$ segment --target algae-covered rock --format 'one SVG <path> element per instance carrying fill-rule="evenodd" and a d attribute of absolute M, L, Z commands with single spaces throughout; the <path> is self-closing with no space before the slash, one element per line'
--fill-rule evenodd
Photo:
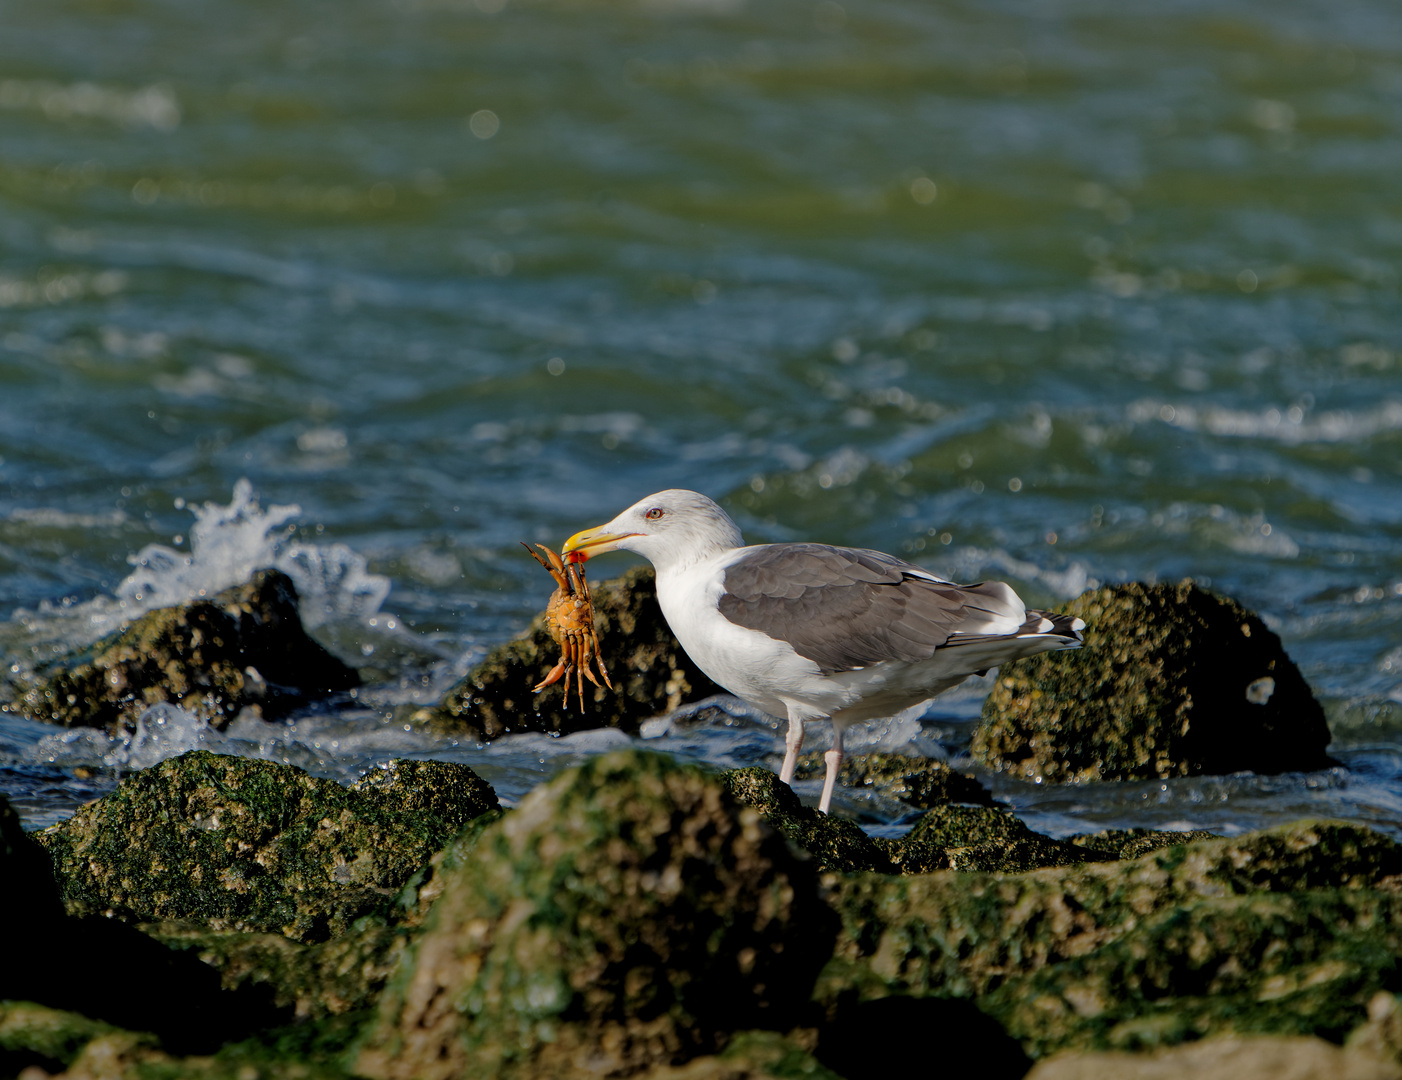
<path fill-rule="evenodd" d="M 357 918 L 385 907 L 412 874 L 450 840 L 464 820 L 494 808 L 495 798 L 464 765 L 422 762 L 405 764 L 426 786 L 442 779 L 442 797 L 410 791 L 379 779 L 354 792 L 290 766 L 194 751 L 128 777 L 110 794 L 80 809 L 72 818 L 37 835 L 52 857 L 70 913 L 106 913 L 131 922 L 198 921 L 213 929 L 275 932 L 309 942 L 343 932 Z M 461 793 L 469 802 L 454 804 L 449 793 Z"/>
<path fill-rule="evenodd" d="M 1206 830 L 1173 831 L 1141 828 L 1125 829 L 1108 829 L 1088 834 L 1078 834 L 1064 838 L 1066 843 L 1081 847 L 1122 859 L 1132 860 L 1163 848 L 1204 840 L 1221 839 L 1220 835 Z"/>
<path fill-rule="evenodd" d="M 337 936 L 322 942 L 304 943 L 276 933 L 215 931 L 198 924 L 174 921 L 140 924 L 140 931 L 176 952 L 197 956 L 200 962 L 217 971 L 223 990 L 255 994 L 288 1019 L 300 1022 L 353 1013 L 373 1006 L 399 961 L 411 935 L 381 918 L 365 917 Z"/>
<path fill-rule="evenodd" d="M 764 821 L 779 832 L 789 841 L 812 855 L 817 869 L 848 872 L 873 871 L 884 873 L 899 872 L 882 847 L 853 822 L 803 806 L 797 795 L 772 772 L 759 766 L 725 772 L 723 777 L 727 792 L 738 802 L 754 808 Z"/>
<path fill-rule="evenodd" d="M 185 1056 L 164 1046 L 153 1034 L 91 1020 L 81 1014 L 24 1002 L 0 1001 L 0 1076 L 28 1079 L 55 1075 L 63 1080 L 349 1080 L 349 1074 L 337 1063 L 335 1049 L 310 1045 L 306 1030 L 275 1029 L 249 1041 L 230 1044 L 212 1055 Z"/>
<path fill-rule="evenodd" d="M 1326 768 L 1334 763 L 1324 752 L 1331 738 L 1322 709 L 1276 637 L 1254 613 L 1185 581 L 1177 585 L 1131 584 L 1101 588 L 1077 598 L 1065 610 L 1087 622 L 1084 647 L 1072 654 L 1045 654 L 1001 667 L 972 744 L 974 757 L 995 768 L 1031 779 L 1058 782 L 1168 777 L 1249 770 L 1265 773 Z"/>
<path fill-rule="evenodd" d="M 537 789 L 514 811 L 481 834 L 470 868 L 448 872 L 423 930 L 387 991 L 354 1068 L 364 1076 L 424 1080 L 470 1075 L 505 1077 L 633 1075 L 649 1067 L 678 1064 L 722 1050 L 732 1032 L 748 1029 L 789 1030 L 799 1022 L 835 930 L 832 913 L 818 899 L 814 871 L 748 809 L 735 805 L 716 778 L 663 756 L 631 751 L 603 755 Z"/>
<path fill-rule="evenodd" d="M 1019 874 L 941 872 L 903 877 L 829 875 L 829 898 L 844 920 L 832 963 L 823 976 L 822 998 L 855 986 L 863 997 L 940 993 L 963 996 L 985 993 L 1011 976 L 1087 954 L 1118 939 L 1156 913 L 1214 898 L 1327 889 L 1391 889 L 1402 870 L 1402 849 L 1388 838 L 1363 827 L 1337 822 L 1305 822 L 1239 837 L 1168 847 L 1132 861 L 1062 866 Z"/>
<path fill-rule="evenodd" d="M 600 653 L 615 688 L 585 686 L 585 706 L 565 709 L 562 681 L 536 695 L 532 689 L 558 661 L 559 650 L 547 631 L 542 613 L 523 636 L 494 648 L 480 664 L 446 694 L 436 710 L 426 710 L 422 718 L 434 730 L 485 739 L 529 730 L 563 734 L 591 728 L 616 727 L 634 734 L 643 720 L 720 691 L 692 662 L 671 633 L 657 603 L 654 577 L 650 568 L 635 568 L 619 579 L 592 586 Z"/>
<path fill-rule="evenodd" d="M 99 727 L 114 735 L 131 728 L 144 710 L 161 702 L 172 702 L 220 730 L 245 708 L 273 720 L 319 696 L 358 686 L 358 675 L 305 634 L 298 612 L 296 591 L 290 579 L 279 571 L 261 570 L 248 581 L 209 598 L 148 612 L 122 631 L 97 642 L 80 661 L 48 670 L 11 705 L 34 719 L 70 726 Z"/>
<path fill-rule="evenodd" d="M 990 807 L 944 806 L 929 810 L 912 828 L 904 841 L 907 846 L 921 845 L 945 849 L 951 868 L 973 871 L 1021 872 L 1046 867 L 1106 860 L 1115 856 L 1059 841 L 1033 831 L 1009 811 Z"/>
<path fill-rule="evenodd" d="M 1402 1080 L 1402 1069 L 1371 1057 L 1368 1053 L 1342 1048 L 1316 1037 L 1224 1036 L 1148 1054 L 1117 1052 L 1069 1052 L 1037 1063 L 1025 1080 Z"/>
<path fill-rule="evenodd" d="M 922 809 L 953 803 L 994 806 L 992 793 L 974 777 L 959 773 L 944 762 L 891 753 L 852 754 L 844 759 L 838 774 L 838 785 L 854 788 L 869 787 L 883 794 Z M 824 776 L 825 765 L 821 754 L 805 754 L 800 757 L 795 775 L 799 780 Z"/>
<path fill-rule="evenodd" d="M 1121 937 L 1083 956 L 1071 958 L 1009 979 L 979 1002 L 1037 1057 L 1070 1048 L 1140 1050 L 1221 1034 L 1317 1035 L 1338 1042 L 1366 1019 L 1369 999 L 1397 978 L 1402 944 L 1402 897 L 1395 892 L 1322 890 L 1290 894 L 1260 894 L 1203 900 L 1161 912 L 1129 926 Z"/>

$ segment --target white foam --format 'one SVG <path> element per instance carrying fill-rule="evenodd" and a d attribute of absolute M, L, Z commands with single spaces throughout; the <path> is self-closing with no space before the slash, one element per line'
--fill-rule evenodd
<path fill-rule="evenodd" d="M 214 594 L 248 580 L 258 569 L 275 568 L 289 575 L 298 591 L 302 621 L 309 629 L 333 621 L 363 620 L 377 613 L 392 587 L 389 578 L 368 572 L 366 560 L 344 544 L 314 545 L 292 540 L 295 527 L 292 523 L 302 510 L 295 504 L 260 507 L 247 478 L 236 482 L 229 505 L 210 502 L 191 508 L 196 520 L 190 531 L 190 551 L 186 553 L 162 544 L 151 544 L 127 559 L 136 567 L 115 589 L 113 595 L 66 607 L 42 604 L 36 612 L 16 612 L 37 638 L 61 641 L 70 647 L 85 645 L 121 627 L 145 612 Z"/>
<path fill-rule="evenodd" d="M 218 735 L 203 721 L 178 706 L 163 702 L 149 708 L 137 719 L 135 730 L 114 739 L 95 728 L 75 728 L 45 736 L 38 741 L 26 755 L 32 762 L 58 765 L 62 767 L 103 766 L 124 770 L 139 770 L 218 740 Z"/>

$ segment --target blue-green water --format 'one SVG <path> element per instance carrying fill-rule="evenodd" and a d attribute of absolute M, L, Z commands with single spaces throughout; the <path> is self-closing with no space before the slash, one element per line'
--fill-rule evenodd
<path fill-rule="evenodd" d="M 894 550 L 953 577 L 1010 579 L 1031 601 L 1056 604 L 1095 582 L 1193 576 L 1263 612 L 1326 702 L 1347 773 L 1048 792 L 1000 783 L 1000 791 L 1047 828 L 1178 820 L 1230 829 L 1319 809 L 1402 829 L 1402 11 L 1389 3 L 1171 3 L 1140 10 L 1095 0 L 1032 3 L 425 0 L 215 4 L 196 0 L 0 0 L 0 650 L 20 668 L 120 621 L 138 593 L 239 574 L 249 554 L 284 557 L 321 585 L 316 631 L 380 682 L 365 709 L 238 745 L 344 776 L 396 751 L 461 755 L 515 795 L 542 772 L 616 739 L 482 749 L 431 744 L 387 719 L 434 692 L 543 606 L 549 585 L 517 540 L 557 541 L 659 487 L 690 486 L 719 498 L 753 540 L 807 538 Z M 38 744 L 45 731 L 7 718 L 0 736 L 0 785 L 37 825 L 111 784 L 112 761 L 84 780 L 72 771 L 131 748 Z M 740 721 L 654 741 L 718 762 L 762 760 L 778 743 L 769 725 Z M 155 543 L 189 554 L 193 506 L 245 507 L 210 525 L 194 571 L 158 567 L 123 590 L 132 556 Z M 938 707 L 912 749 L 960 751 L 978 707 L 978 688 Z"/>

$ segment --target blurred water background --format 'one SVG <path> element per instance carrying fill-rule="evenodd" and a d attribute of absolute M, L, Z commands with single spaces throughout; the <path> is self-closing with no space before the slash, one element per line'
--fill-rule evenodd
<path fill-rule="evenodd" d="M 1146 10 L 1097 0 L 821 0 L 255 0 L 234 6 L 202 0 L 0 0 L 0 651 L 14 672 L 91 640 L 152 603 L 231 583 L 266 561 L 294 570 L 316 633 L 375 682 L 355 710 L 216 735 L 168 710 L 121 743 L 0 717 L 0 786 L 34 827 L 58 820 L 130 769 L 194 744 L 276 758 L 346 779 L 396 753 L 455 757 L 479 768 L 511 800 L 563 763 L 629 740 L 615 732 L 464 747 L 405 730 L 401 719 L 542 608 L 551 585 L 517 541 L 554 543 L 662 487 L 695 487 L 721 500 L 753 541 L 805 538 L 891 550 L 962 581 L 1001 576 L 1034 602 L 1054 605 L 1101 581 L 1196 579 L 1261 611 L 1326 703 L 1342 768 L 1311 776 L 1222 778 L 1048 791 L 985 777 L 1037 827 L 1064 832 L 1122 823 L 1239 829 L 1305 813 L 1332 813 L 1402 831 L 1402 9 L 1383 0 L 1167 2 Z M 736 709 L 727 725 L 655 724 L 650 744 L 726 765 L 768 761 L 781 745 L 775 725 Z M 960 758 L 981 700 L 977 684 L 938 703 L 923 724 L 878 728 L 871 743 Z M 876 828 L 899 828 L 900 809 L 852 794 L 844 805 Z M 593 564 L 596 581 L 627 567 L 623 556 Z"/>

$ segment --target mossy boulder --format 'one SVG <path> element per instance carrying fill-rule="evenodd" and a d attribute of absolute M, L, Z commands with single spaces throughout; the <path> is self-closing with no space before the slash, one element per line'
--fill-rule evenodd
<path fill-rule="evenodd" d="M 657 603 L 654 577 L 651 568 L 635 568 L 619 579 L 592 586 L 600 653 L 613 683 L 613 689 L 585 684 L 584 707 L 565 708 L 563 681 L 536 694 L 532 689 L 558 661 L 560 651 L 547 630 L 543 611 L 522 637 L 495 647 L 477 667 L 448 691 L 436 709 L 422 710 L 419 720 L 433 730 L 481 739 L 528 731 L 564 734 L 591 728 L 616 727 L 634 734 L 642 721 L 721 690 L 692 663 L 671 633 Z"/>
<path fill-rule="evenodd" d="M 1253 612 L 1186 581 L 1176 585 L 1129 584 L 1102 588 L 1080 596 L 1065 609 L 1086 621 L 1085 647 L 1073 653 L 1045 654 L 1003 665 L 987 700 L 971 747 L 975 758 L 996 769 L 1038 781 L 1063 782 L 1157 778 L 1250 771 L 1266 773 L 1327 768 L 1334 763 L 1325 752 L 1331 737 L 1323 711 L 1278 639 Z"/>
<path fill-rule="evenodd" d="M 1337 1043 L 1367 1019 L 1368 1001 L 1398 978 L 1402 936 L 1402 897 L 1395 892 L 1322 890 L 1283 895 L 1264 893 L 1202 900 L 1157 913 L 1128 927 L 1123 935 L 1093 952 L 1012 977 L 979 1002 L 1036 1057 L 1067 1049 L 1143 1050 L 1220 1034 L 1317 1035 Z"/>
<path fill-rule="evenodd" d="M 788 1031 L 799 1023 L 835 930 L 834 917 L 818 898 L 815 872 L 750 810 L 736 805 L 716 778 L 663 756 L 627 750 L 599 757 L 535 790 L 510 814 L 483 832 L 469 867 L 445 872 L 442 890 L 399 975 L 390 983 L 354 1068 L 366 1077 L 434 1080 L 467 1074 L 500 1077 L 629 1075 L 717 1053 L 737 1030 Z"/>
<path fill-rule="evenodd" d="M 1361 826 L 1337 822 L 1305 822 L 1244 836 L 1166 847 L 1135 860 L 1062 866 L 1018 874 L 941 872 L 903 877 L 829 875 L 829 900 L 842 916 L 844 929 L 822 982 L 822 999 L 854 988 L 864 998 L 894 994 L 971 996 L 987 993 L 1010 977 L 1089 954 L 1126 935 L 1145 920 L 1183 906 L 1226 897 L 1319 890 L 1392 890 L 1402 872 L 1402 848 L 1386 837 Z M 1238 962 L 1248 966 L 1256 961 L 1245 954 Z"/>
<path fill-rule="evenodd" d="M 919 845 L 944 849 L 949 866 L 959 870 L 1016 873 L 1047 867 L 1114 859 L 1118 856 L 1056 840 L 1035 832 L 1009 811 L 983 806 L 944 806 L 931 809 L 914 825 L 904 841 L 907 848 Z"/>
<path fill-rule="evenodd" d="M 775 773 L 760 767 L 726 771 L 723 778 L 727 792 L 736 802 L 752 807 L 768 825 L 775 829 L 791 843 L 811 855 L 818 869 L 847 872 L 873 871 L 883 873 L 898 872 L 898 868 L 880 844 L 867 835 L 856 823 L 804 806 L 791 788 L 780 781 Z"/>
<path fill-rule="evenodd" d="M 870 788 L 881 794 L 922 809 L 953 803 L 993 806 L 995 802 L 990 791 L 976 779 L 952 769 L 946 762 L 891 753 L 852 754 L 844 759 L 838 774 L 838 785 L 854 788 Z M 823 777 L 826 773 L 822 754 L 804 754 L 799 759 L 795 777 L 804 780 Z"/>
<path fill-rule="evenodd" d="M 358 917 L 385 909 L 406 881 L 471 818 L 496 808 L 495 795 L 462 764 L 405 762 L 352 791 L 291 766 L 194 751 L 125 778 L 114 792 L 80 809 L 73 817 L 36 835 L 53 859 L 67 909 L 76 914 L 108 914 L 130 922 L 197 921 L 212 929 L 274 932 L 302 941 L 322 940 L 345 931 Z M 406 788 L 386 779 L 400 770 L 412 771 L 425 791 Z"/>
<path fill-rule="evenodd" d="M 211 597 L 146 613 L 124 630 L 99 641 L 84 656 L 46 668 L 9 706 L 34 719 L 64 725 L 102 728 L 114 735 L 134 728 L 139 715 L 160 702 L 173 703 L 221 730 L 245 709 L 268 720 L 278 718 L 318 697 L 359 686 L 359 675 L 304 633 L 295 587 L 289 577 L 276 570 L 260 570 L 249 581 Z"/>

